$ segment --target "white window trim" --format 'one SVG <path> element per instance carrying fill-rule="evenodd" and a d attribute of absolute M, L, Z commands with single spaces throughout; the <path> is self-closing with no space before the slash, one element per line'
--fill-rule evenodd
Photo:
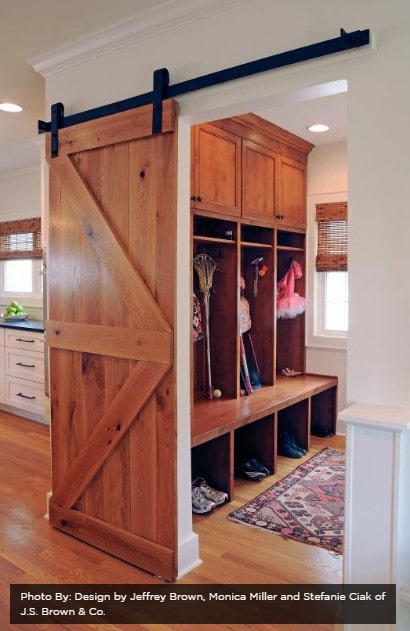
<path fill-rule="evenodd" d="M 41 290 L 42 266 L 42 259 L 38 258 L 39 259 L 33 259 L 33 290 L 31 293 L 21 292 L 6 292 L 4 288 L 4 279 L 3 266 L 5 262 L 11 259 L 0 260 L 0 303 L 5 305 L 9 304 L 11 300 L 16 300 L 21 303 L 24 307 L 32 307 L 39 308 L 43 307 L 43 294 Z"/>
<path fill-rule="evenodd" d="M 347 346 L 348 332 L 340 331 L 327 331 L 320 327 L 320 318 L 317 307 L 319 305 L 324 288 L 324 282 L 320 278 L 321 274 L 315 271 L 315 261 L 317 245 L 317 228 L 315 219 L 316 205 L 320 203 L 342 202 L 347 200 L 347 191 L 337 191 L 339 192 L 314 194 L 308 195 L 307 202 L 307 217 L 308 221 L 307 240 L 307 296 L 309 297 L 306 321 L 306 346 L 312 348 L 316 347 L 336 350 L 347 351 Z"/>

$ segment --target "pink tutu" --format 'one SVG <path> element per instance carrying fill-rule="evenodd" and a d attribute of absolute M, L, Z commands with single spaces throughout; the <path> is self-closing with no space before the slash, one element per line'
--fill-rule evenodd
<path fill-rule="evenodd" d="M 288 319 L 294 318 L 306 310 L 306 299 L 295 292 L 295 280 L 302 277 L 302 270 L 300 264 L 296 261 L 293 260 L 287 272 L 278 283 L 277 288 L 277 311 L 276 316 L 277 318 Z"/>

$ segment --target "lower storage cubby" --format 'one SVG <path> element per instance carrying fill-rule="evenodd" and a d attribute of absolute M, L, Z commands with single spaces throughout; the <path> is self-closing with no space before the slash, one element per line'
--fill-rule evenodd
<path fill-rule="evenodd" d="M 228 493 L 229 499 L 233 497 L 233 456 L 232 433 L 229 432 L 225 434 L 191 449 L 191 457 L 192 481 L 199 477 L 203 477 L 211 487 Z"/>
<path fill-rule="evenodd" d="M 334 434 L 336 430 L 337 390 L 337 386 L 329 389 L 312 396 L 311 401 L 311 433 L 318 436 L 325 436 Z"/>
<path fill-rule="evenodd" d="M 234 433 L 234 458 L 236 466 L 240 465 L 250 459 L 255 458 L 273 473 L 276 469 L 276 415 L 273 414 L 237 429 Z"/>
<path fill-rule="evenodd" d="M 286 433 L 294 436 L 297 444 L 307 450 L 309 450 L 310 433 L 309 420 L 309 399 L 305 399 L 279 411 L 278 414 L 278 447 L 280 448 L 281 435 Z"/>

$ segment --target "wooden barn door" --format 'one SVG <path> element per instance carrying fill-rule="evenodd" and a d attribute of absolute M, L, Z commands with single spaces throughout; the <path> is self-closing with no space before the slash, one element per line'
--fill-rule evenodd
<path fill-rule="evenodd" d="M 50 353 L 51 436 L 53 491 L 49 509 L 50 521 L 53 526 L 109 553 L 167 579 L 177 576 L 176 546 L 177 542 L 175 376 L 173 342 L 176 266 L 175 247 L 176 233 L 176 106 L 168 100 L 163 107 L 163 133 L 152 136 L 152 106 L 147 106 L 59 130 L 59 156 L 48 160 L 50 169 L 49 268 L 49 308 L 46 326 L 46 338 Z M 47 155 L 51 155 L 49 137 Z"/>

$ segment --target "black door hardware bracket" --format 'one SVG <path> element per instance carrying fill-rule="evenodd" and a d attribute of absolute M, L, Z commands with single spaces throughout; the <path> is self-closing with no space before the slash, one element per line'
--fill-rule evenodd
<path fill-rule="evenodd" d="M 165 68 L 155 70 L 153 74 L 153 91 L 71 115 L 65 117 L 63 103 L 57 103 L 51 106 L 51 122 L 38 121 L 38 133 L 51 132 L 51 157 L 56 157 L 58 153 L 58 130 L 74 125 L 149 104 L 153 104 L 152 133 L 157 134 L 162 132 L 162 104 L 165 99 L 174 98 L 181 95 L 282 67 L 365 46 L 370 43 L 370 33 L 369 29 L 348 32 L 341 28 L 339 37 L 308 45 L 242 64 L 183 81 L 173 85 L 169 86 L 169 71 Z"/>

